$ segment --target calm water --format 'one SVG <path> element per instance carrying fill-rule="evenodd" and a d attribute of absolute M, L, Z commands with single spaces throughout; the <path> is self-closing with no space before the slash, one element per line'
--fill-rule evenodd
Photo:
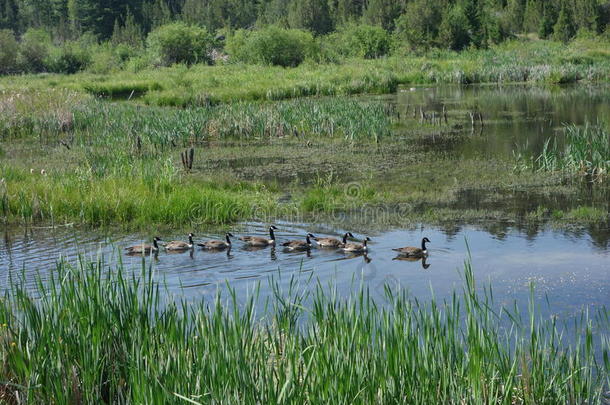
<path fill-rule="evenodd" d="M 191 299 L 212 297 L 227 280 L 242 297 L 259 281 L 264 295 L 269 277 L 280 277 L 285 287 L 293 274 L 304 280 L 311 276 L 322 281 L 335 283 L 340 294 L 347 295 L 362 283 L 369 287 L 372 295 L 382 299 L 384 284 L 400 285 L 422 299 L 430 297 L 432 289 L 438 298 L 448 298 L 455 287 L 462 287 L 461 273 L 469 248 L 478 285 L 491 281 L 498 303 L 526 302 L 531 281 L 536 285 L 536 297 L 542 304 L 548 298 L 553 312 L 567 317 L 583 307 L 597 308 L 610 305 L 610 224 L 598 224 L 585 229 L 561 232 L 537 227 L 521 227 L 517 224 L 493 223 L 478 226 L 456 224 L 441 228 L 422 225 L 415 229 L 385 229 L 377 224 L 362 224 L 361 220 L 357 229 L 348 229 L 361 238 L 366 232 L 373 240 L 368 257 L 346 255 L 338 251 L 313 249 L 310 254 L 284 252 L 280 247 L 276 249 L 246 250 L 238 240 L 230 252 L 211 253 L 199 250 L 178 254 L 161 253 L 155 258 L 147 258 L 147 263 L 153 260 L 158 279 L 164 279 L 173 293 Z M 548 137 L 561 137 L 562 123 L 582 123 L 610 117 L 610 90 L 609 86 L 554 88 L 541 88 L 517 86 L 481 86 L 464 88 L 448 86 L 436 88 L 405 89 L 394 95 L 380 97 L 396 108 L 405 122 L 404 129 L 398 124 L 397 137 L 408 131 L 407 118 L 421 107 L 425 112 L 448 110 L 451 125 L 462 134 L 444 153 L 453 153 L 466 159 L 480 156 L 512 159 L 514 151 L 537 154 Z M 75 261 L 79 255 L 94 259 L 102 254 L 110 267 L 120 259 L 130 270 L 139 271 L 143 258 L 126 256 L 122 248 L 149 239 L 151 235 L 133 234 L 110 234 L 70 228 L 35 229 L 6 229 L 2 231 L 3 241 L 0 245 L 0 286 L 6 286 L 9 275 L 24 272 L 31 283 L 38 272 L 44 280 L 53 270 L 60 254 L 69 261 Z M 279 223 L 278 240 L 301 238 L 309 231 L 321 236 L 340 235 L 346 230 L 348 220 L 334 225 Z M 555 201 L 549 206 L 566 207 L 582 204 L 610 210 L 610 189 L 606 186 L 584 188 L 574 201 Z M 396 260 L 391 249 L 407 245 L 418 246 L 423 235 L 431 239 L 429 259 L 424 263 Z M 558 199 L 552 195 L 535 195 L 535 190 L 514 190 L 504 203 L 522 207 L 524 212 L 534 209 L 545 199 Z M 459 207 L 495 208 L 485 206 L 486 197 L 479 191 L 473 196 L 466 191 L 459 197 Z M 248 223 L 233 226 L 232 233 L 266 235 L 267 224 Z M 484 127 L 471 129 L 467 111 L 482 111 L 485 121 Z M 160 235 L 164 240 L 185 240 L 188 230 Z M 222 237 L 222 233 L 209 234 L 204 230 L 195 230 L 198 240 Z"/>
<path fill-rule="evenodd" d="M 481 282 L 492 282 L 496 302 L 508 304 L 515 299 L 524 303 L 528 295 L 530 282 L 535 284 L 537 297 L 543 302 L 548 294 L 554 313 L 567 316 L 587 305 L 592 308 L 610 305 L 610 250 L 597 245 L 587 234 L 541 231 L 535 237 L 513 229 L 500 236 L 467 225 L 456 232 L 422 226 L 415 229 L 396 229 L 370 234 L 372 240 L 369 256 L 351 256 L 335 250 L 313 249 L 309 254 L 285 252 L 282 247 L 248 250 L 237 240 L 230 252 L 212 253 L 196 249 L 190 252 L 169 254 L 161 251 L 156 258 L 146 258 L 154 261 L 159 279 L 165 279 L 171 291 L 188 299 L 213 298 L 218 286 L 227 281 L 243 296 L 258 281 L 265 287 L 270 276 L 277 277 L 280 268 L 282 284 L 286 286 L 292 274 L 303 280 L 312 275 L 323 282 L 331 281 L 337 285 L 339 293 L 347 295 L 362 282 L 369 287 L 373 296 L 383 298 L 383 284 L 407 288 L 418 298 L 429 298 L 431 289 L 438 298 L 448 298 L 455 287 L 461 287 L 461 269 L 468 256 L 468 243 L 476 277 Z M 107 236 L 75 229 L 34 229 L 27 232 L 16 230 L 6 232 L 0 248 L 0 272 L 3 276 L 1 283 L 5 286 L 9 274 L 19 274 L 23 269 L 32 281 L 37 270 L 44 278 L 53 271 L 60 251 L 67 261 L 76 261 L 79 254 L 94 259 L 102 254 L 109 265 L 121 259 L 130 270 L 139 271 L 142 257 L 124 255 L 122 248 L 142 241 L 142 235 Z M 280 241 L 303 237 L 308 230 L 320 235 L 339 235 L 344 229 L 331 230 L 318 225 L 278 223 L 277 237 Z M 430 255 L 426 262 L 397 260 L 391 248 L 418 244 L 424 235 L 433 242 L 429 245 Z M 243 224 L 232 229 L 235 234 L 266 234 L 264 224 Z M 161 235 L 165 240 L 186 239 L 185 235 Z M 197 233 L 196 240 L 221 236 Z"/>

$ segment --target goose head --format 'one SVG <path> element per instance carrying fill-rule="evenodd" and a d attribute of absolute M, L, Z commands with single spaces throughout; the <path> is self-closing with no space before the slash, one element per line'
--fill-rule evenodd
<path fill-rule="evenodd" d="M 422 249 L 425 253 L 427 251 L 426 244 L 427 243 L 431 243 L 429 239 L 426 237 L 425 236 L 422 240 Z"/>
<path fill-rule="evenodd" d="M 315 239 L 316 237 L 312 233 L 308 233 L 306 236 L 306 240 L 308 245 L 311 245 L 311 242 L 310 238 L 311 238 Z"/>

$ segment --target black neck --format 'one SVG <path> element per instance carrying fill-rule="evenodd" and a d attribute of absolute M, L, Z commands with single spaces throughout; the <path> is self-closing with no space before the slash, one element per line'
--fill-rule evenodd
<path fill-rule="evenodd" d="M 159 249 L 158 248 L 157 240 L 155 239 L 153 239 L 153 245 L 155 249 Z"/>
<path fill-rule="evenodd" d="M 346 244 L 348 235 L 348 233 L 345 233 L 343 236 L 342 243 L 345 244 Z"/>
<path fill-rule="evenodd" d="M 273 240 L 275 240 L 274 232 L 273 228 L 269 228 L 270 239 Z"/>
<path fill-rule="evenodd" d="M 193 239 L 191 235 L 189 235 L 189 244 L 192 245 L 193 245 Z"/>
<path fill-rule="evenodd" d="M 364 239 L 363 244 L 364 247 L 367 247 L 368 239 Z"/>
<path fill-rule="evenodd" d="M 311 244 L 310 237 L 308 234 L 306 237 L 306 241 L 309 246 Z"/>
<path fill-rule="evenodd" d="M 230 238 L 228 234 L 226 234 L 226 242 L 230 245 L 231 243 Z"/>
<path fill-rule="evenodd" d="M 427 243 L 425 239 L 422 239 L 422 245 L 421 243 L 422 249 L 422 250 L 426 250 L 426 243 Z"/>

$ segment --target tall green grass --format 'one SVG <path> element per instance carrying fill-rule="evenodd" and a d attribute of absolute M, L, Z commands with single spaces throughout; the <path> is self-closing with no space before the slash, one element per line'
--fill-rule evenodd
<path fill-rule="evenodd" d="M 565 127 L 565 140 L 562 146 L 554 139 L 549 139 L 545 142 L 543 150 L 536 160 L 537 165 L 539 170 L 548 171 L 565 171 L 570 173 L 588 175 L 595 179 L 601 180 L 608 176 L 610 169 L 610 133 L 600 123 L 594 124 L 587 123 L 583 126 L 570 125 Z"/>
<path fill-rule="evenodd" d="M 403 292 L 385 286 L 386 303 L 375 302 L 364 287 L 343 299 L 319 284 L 308 293 L 294 279 L 283 290 L 275 280 L 269 282 L 274 295 L 261 311 L 256 294 L 243 300 L 231 291 L 213 301 L 193 303 L 177 298 L 168 300 L 162 283 L 155 281 L 154 270 L 142 265 L 142 274 L 128 275 L 120 265 L 109 273 L 102 259 L 97 262 L 80 261 L 73 266 L 60 261 L 49 279 L 26 287 L 25 279 L 12 279 L 0 307 L 0 353 L 3 363 L 0 388 L 5 401 L 13 403 L 65 403 L 140 403 L 144 404 L 225 403 L 339 403 L 346 404 L 401 403 L 413 404 L 432 403 L 529 404 L 598 403 L 608 386 L 610 369 L 607 310 L 592 319 L 585 311 L 576 319 L 571 337 L 565 336 L 557 319 L 541 320 L 532 301 L 527 312 L 499 309 L 493 302 L 490 288 L 477 293 L 472 269 L 466 264 L 463 290 L 446 302 L 419 302 Z"/>

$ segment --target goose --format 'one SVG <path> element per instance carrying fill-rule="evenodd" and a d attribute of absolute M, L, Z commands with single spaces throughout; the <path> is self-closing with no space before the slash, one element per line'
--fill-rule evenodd
<path fill-rule="evenodd" d="M 430 243 L 430 241 L 427 237 L 423 237 L 421 244 L 421 248 L 413 247 L 408 247 L 396 248 L 392 250 L 399 252 L 399 255 L 407 257 L 417 258 L 421 258 L 427 256 L 428 252 L 426 247 L 426 243 Z"/>
<path fill-rule="evenodd" d="M 363 243 L 347 243 L 342 247 L 343 251 L 348 252 L 366 252 L 368 249 L 367 242 L 372 240 L 368 237 L 368 236 L 363 240 Z"/>
<path fill-rule="evenodd" d="M 269 227 L 269 232 L 270 238 L 268 239 L 263 237 L 255 236 L 242 236 L 238 238 L 247 244 L 246 245 L 254 247 L 263 247 L 271 245 L 275 245 L 275 239 L 274 230 L 278 229 L 273 225 Z"/>
<path fill-rule="evenodd" d="M 158 236 L 154 236 L 152 245 L 143 243 L 141 244 L 128 247 L 125 248 L 128 254 L 149 254 L 151 251 L 156 253 L 159 249 L 157 242 L 162 240 Z"/>
<path fill-rule="evenodd" d="M 223 250 L 227 248 L 230 249 L 232 244 L 230 238 L 235 236 L 228 231 L 225 235 L 225 241 L 219 240 L 209 240 L 202 243 L 198 243 L 197 245 L 205 249 L 212 250 Z"/>
<path fill-rule="evenodd" d="M 193 238 L 194 234 L 189 232 L 188 236 L 189 238 L 189 242 L 179 241 L 171 241 L 164 245 L 164 248 L 169 251 L 185 251 L 190 249 L 194 247 Z"/>
<path fill-rule="evenodd" d="M 301 240 L 293 240 L 282 243 L 282 247 L 283 246 L 289 250 L 297 251 L 301 251 L 310 250 L 312 245 L 310 238 L 316 239 L 314 235 L 310 233 L 307 233 L 305 241 Z"/>
<path fill-rule="evenodd" d="M 342 240 L 335 238 L 331 237 L 323 238 L 318 238 L 314 237 L 313 239 L 317 242 L 318 246 L 328 248 L 340 248 L 344 246 L 347 242 L 347 237 L 354 237 L 350 232 L 346 232 L 343 236 Z"/>

